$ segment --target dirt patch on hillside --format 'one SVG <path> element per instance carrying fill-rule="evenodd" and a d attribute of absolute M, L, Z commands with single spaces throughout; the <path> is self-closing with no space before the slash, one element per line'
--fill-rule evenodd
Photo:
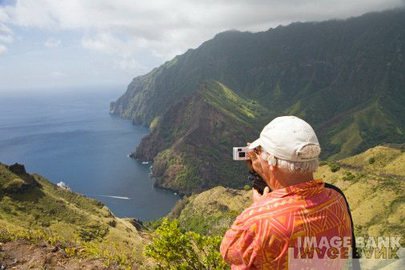
<path fill-rule="evenodd" d="M 111 270 L 120 268 L 117 266 L 106 267 L 102 260 L 83 259 L 67 256 L 64 250 L 57 246 L 52 246 L 46 243 L 34 244 L 21 240 L 17 241 L 15 241 L 4 243 L 0 243 L 0 270 L 11 269 L 50 269 L 59 270 L 70 269 L 68 270 L 81 269 L 90 270 L 107 269 Z"/>

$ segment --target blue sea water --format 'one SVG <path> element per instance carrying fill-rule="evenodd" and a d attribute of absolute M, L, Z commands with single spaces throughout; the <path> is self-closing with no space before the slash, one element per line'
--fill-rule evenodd
<path fill-rule="evenodd" d="M 148 129 L 140 126 L 135 126 L 129 121 L 112 116 L 108 113 L 110 101 L 115 100 L 121 93 L 122 89 L 78 89 L 63 91 L 34 91 L 16 94 L 0 92 L 0 163 L 11 164 L 16 162 L 24 164 L 29 173 L 37 173 L 56 183 L 63 181 L 74 191 L 97 199 L 104 203 L 118 216 L 134 217 L 143 220 L 150 220 L 158 218 L 168 213 L 178 199 L 172 192 L 153 188 L 153 180 L 149 178 L 150 165 L 144 165 L 126 156 L 135 149 L 142 137 L 149 133 Z"/>

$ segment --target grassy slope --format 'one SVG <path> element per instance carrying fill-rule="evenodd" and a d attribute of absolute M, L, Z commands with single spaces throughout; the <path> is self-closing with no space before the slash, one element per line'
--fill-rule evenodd
<path fill-rule="evenodd" d="M 361 154 L 339 161 L 341 169 L 333 173 L 328 165 L 321 166 L 316 173 L 316 178 L 322 178 L 327 182 L 334 184 L 343 190 L 349 202 L 351 208 L 355 226 L 355 232 L 357 236 L 378 235 L 402 235 L 405 230 L 405 169 L 403 161 L 405 157 L 403 150 L 380 146 L 371 149 Z M 237 215 L 251 203 L 251 191 L 236 190 L 220 187 L 216 187 L 202 193 L 186 198 L 177 204 L 170 216 L 178 218 L 184 228 L 207 234 L 222 234 L 229 226 Z M 374 157 L 374 163 L 370 164 L 369 159 Z M 390 169 L 395 166 L 395 170 Z"/>
<path fill-rule="evenodd" d="M 1 237 L 5 240 L 11 240 L 21 238 L 33 240 L 46 240 L 54 243 L 59 242 L 66 246 L 71 248 L 69 254 L 73 256 L 80 255 L 94 257 L 101 257 L 108 264 L 120 261 L 123 265 L 142 261 L 142 246 L 145 241 L 129 221 L 115 217 L 106 206 L 97 201 L 72 192 L 61 189 L 44 178 L 38 175 L 29 176 L 14 173 L 6 166 L 0 163 L 0 219 Z M 25 185 L 27 178 L 33 181 L 32 185 Z"/>
<path fill-rule="evenodd" d="M 396 124 L 389 114 L 387 114 L 385 110 L 378 101 L 373 101 L 368 104 L 364 108 L 360 108 L 355 111 L 349 113 L 345 120 L 338 120 L 338 124 L 335 124 L 332 129 L 329 127 L 324 130 L 327 134 L 330 141 L 329 145 L 340 146 L 340 151 L 337 153 L 329 157 L 329 159 L 340 159 L 344 157 L 350 156 L 351 153 L 361 150 L 363 151 L 373 146 L 374 143 L 381 141 L 384 136 L 389 133 L 392 138 L 397 141 L 401 141 L 403 137 L 405 130 Z"/>
<path fill-rule="evenodd" d="M 328 180 L 342 189 L 345 193 L 349 201 L 352 211 L 354 222 L 356 226 L 356 233 L 360 235 L 402 235 L 405 230 L 404 224 L 405 216 L 405 169 L 403 161 L 405 158 L 405 153 L 400 149 L 378 146 L 360 154 L 349 158 L 344 159 L 339 162 L 341 169 L 333 174 L 328 166 L 324 166 L 319 169 L 317 176 Z"/>
<path fill-rule="evenodd" d="M 251 203 L 251 196 L 250 192 L 222 187 L 223 186 L 219 186 L 206 191 L 182 199 L 184 200 L 178 202 L 169 215 L 170 218 L 178 218 L 181 226 L 186 230 L 191 230 L 202 234 L 213 235 L 222 235 L 225 231 L 232 223 L 238 214 Z"/>
<path fill-rule="evenodd" d="M 262 121 L 263 117 L 268 111 L 255 102 L 237 95 L 235 92 L 219 82 L 212 81 L 202 84 L 199 91 L 192 96 L 184 100 L 177 106 L 168 111 L 159 122 L 148 137 L 142 143 L 137 152 L 138 158 L 142 159 L 142 156 L 153 156 L 148 153 L 155 152 L 153 173 L 157 178 L 157 185 L 167 188 L 174 189 L 187 194 L 200 191 L 221 184 L 233 187 L 242 187 L 244 179 L 241 174 L 244 169 L 243 164 L 233 162 L 231 155 L 232 146 L 240 145 L 257 136 L 255 124 Z M 162 146 L 158 149 L 154 149 L 158 145 Z"/>
<path fill-rule="evenodd" d="M 267 111 L 254 100 L 246 99 L 243 98 L 237 94 L 234 91 L 218 81 L 214 81 L 206 84 L 206 88 L 201 91 L 202 97 L 203 95 L 205 101 L 231 118 L 237 121 L 241 124 L 246 125 L 250 127 L 254 127 L 254 124 L 266 115 Z"/>

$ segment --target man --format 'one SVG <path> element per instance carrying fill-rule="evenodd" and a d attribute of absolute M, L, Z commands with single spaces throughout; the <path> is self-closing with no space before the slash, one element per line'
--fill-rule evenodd
<path fill-rule="evenodd" d="M 275 119 L 265 126 L 258 139 L 248 146 L 255 151 L 249 152 L 252 169 L 263 178 L 267 185 L 262 195 L 253 188 L 253 204 L 242 212 L 236 219 L 230 229 L 226 233 L 220 247 L 221 253 L 226 262 L 230 264 L 232 269 L 305 269 L 304 265 L 309 261 L 312 268 L 319 269 L 341 269 L 342 265 L 350 252 L 350 243 L 352 235 L 351 219 L 344 196 L 332 189 L 326 188 L 322 180 L 313 179 L 313 172 L 318 168 L 318 159 L 321 149 L 316 134 L 310 125 L 303 120 L 293 116 L 283 116 Z"/>

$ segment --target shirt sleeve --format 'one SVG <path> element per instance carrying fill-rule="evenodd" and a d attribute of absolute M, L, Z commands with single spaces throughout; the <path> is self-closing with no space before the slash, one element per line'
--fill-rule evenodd
<path fill-rule="evenodd" d="M 244 219 L 244 212 L 235 220 L 230 229 L 226 232 L 221 244 L 220 249 L 221 254 L 224 259 L 228 264 L 232 265 L 232 269 L 255 269 L 254 265 L 260 264 L 260 249 L 257 232 L 258 234 L 258 226 L 256 221 L 252 221 Z"/>

